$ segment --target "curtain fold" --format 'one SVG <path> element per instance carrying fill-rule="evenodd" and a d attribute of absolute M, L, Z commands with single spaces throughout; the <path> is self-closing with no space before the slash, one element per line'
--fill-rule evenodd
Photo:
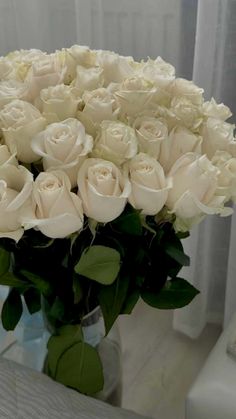
<path fill-rule="evenodd" d="M 178 76 L 189 78 L 205 89 L 205 98 L 215 97 L 217 101 L 227 104 L 236 116 L 236 0 L 118 0 L 24 0 L 0 0 L 0 55 L 4 55 L 13 50 L 23 48 L 39 48 L 49 52 L 78 43 L 92 48 L 113 50 L 123 55 L 133 55 L 135 59 L 160 56 L 175 65 Z M 199 288 L 201 293 L 191 305 L 175 312 L 174 327 L 194 338 L 200 334 L 207 321 L 220 322 L 226 326 L 236 307 L 236 214 L 229 218 L 208 217 L 201 225 L 193 230 L 190 238 L 184 241 L 185 252 L 191 256 L 191 267 L 183 269 L 183 275 Z"/>
<path fill-rule="evenodd" d="M 224 218 L 212 217 L 207 217 L 204 222 L 194 229 L 188 239 L 183 242 L 186 253 L 191 256 L 191 267 L 183 269 L 182 274 L 193 283 L 201 292 L 193 303 L 181 310 L 176 310 L 174 318 L 174 328 L 185 333 L 193 338 L 198 338 L 207 322 L 219 323 L 225 326 L 229 323 L 231 317 L 236 310 L 236 213 L 231 217 Z M 223 102 L 231 108 L 235 121 L 236 109 L 236 91 L 234 87 L 236 83 L 236 34 L 235 30 L 236 18 L 236 0 L 199 0 L 196 31 L 196 39 L 194 56 L 193 77 L 194 82 L 204 88 L 205 98 L 210 99 L 213 95 L 218 102 Z"/>
<path fill-rule="evenodd" d="M 50 52 L 63 47 L 69 47 L 77 42 L 77 34 L 78 30 L 77 26 L 76 4 L 77 0 L 0 0 L 0 55 L 4 55 L 13 50 L 18 49 L 38 48 Z"/>

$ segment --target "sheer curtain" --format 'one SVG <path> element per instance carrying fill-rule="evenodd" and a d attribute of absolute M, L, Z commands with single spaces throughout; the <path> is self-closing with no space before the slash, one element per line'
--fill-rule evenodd
<path fill-rule="evenodd" d="M 183 275 L 191 280 L 194 285 L 200 289 L 201 293 L 192 304 L 182 310 L 176 311 L 174 319 L 174 327 L 194 338 L 198 336 L 207 322 L 216 322 L 226 326 L 236 309 L 236 212 L 232 217 L 224 218 L 209 217 L 198 227 L 192 232 L 191 237 L 184 241 L 185 250 L 191 257 L 191 267 L 183 269 Z M 193 73 L 193 81 L 205 88 L 205 98 L 215 97 L 217 101 L 221 101 L 230 106 L 235 118 L 236 114 L 236 92 L 235 88 L 236 82 L 236 0 L 199 0 L 198 5 Z"/>
<path fill-rule="evenodd" d="M 0 0 L 0 56 L 12 50 L 23 48 L 39 48 L 49 52 L 76 43 L 88 45 L 92 48 L 112 49 L 124 55 L 132 55 L 137 59 L 160 56 L 175 65 L 178 75 L 191 79 L 204 88 L 206 98 L 213 96 L 231 107 L 236 116 L 236 0 L 118 0 L 45 0 Z M 236 214 L 229 219 L 210 217 L 192 232 L 191 237 L 184 241 L 185 250 L 191 257 L 191 266 L 183 270 L 183 276 L 191 280 L 202 292 L 193 303 L 184 309 L 176 311 L 174 318 L 174 327 L 195 338 L 199 335 L 207 321 L 221 322 L 226 325 L 236 308 L 236 236 L 234 232 L 236 227 Z"/>
<path fill-rule="evenodd" d="M 60 48 L 70 46 L 76 42 L 77 32 L 77 23 L 75 9 L 75 2 L 70 0 L 0 0 L 0 55 L 4 55 L 9 51 L 22 48 L 37 48 L 45 50 L 49 52 Z"/>

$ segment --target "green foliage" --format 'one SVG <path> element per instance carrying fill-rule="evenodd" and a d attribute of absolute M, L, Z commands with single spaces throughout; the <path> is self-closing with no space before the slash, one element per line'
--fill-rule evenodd
<path fill-rule="evenodd" d="M 73 277 L 73 286 L 74 300 L 74 304 L 77 304 L 82 300 L 83 296 L 83 292 L 82 287 L 80 281 L 79 275 L 74 274 Z"/>
<path fill-rule="evenodd" d="M 183 250 L 176 247 L 172 244 L 169 244 L 165 246 L 165 252 L 173 259 L 181 265 L 184 266 L 189 266 L 190 264 L 190 257 L 185 254 L 184 254 Z"/>
<path fill-rule="evenodd" d="M 72 326 L 68 330 L 68 327 L 61 330 L 59 336 L 53 336 L 49 339 L 48 346 L 48 361 L 47 366 L 49 375 L 57 381 L 84 394 L 92 395 L 103 389 L 104 382 L 101 362 L 97 350 L 84 342 L 80 326 Z"/>
<path fill-rule="evenodd" d="M 157 217 L 145 216 L 127 204 L 125 210 L 117 219 L 105 224 L 86 219 L 83 230 L 63 239 L 49 239 L 39 232 L 32 229 L 25 231 L 23 238 L 17 243 L 10 239 L 0 239 L 0 284 L 12 287 L 3 306 L 2 315 L 3 326 L 8 330 L 14 330 L 22 314 L 22 299 L 23 297 L 30 313 L 34 313 L 42 307 L 49 330 L 53 333 L 48 343 L 48 351 L 47 370 L 49 375 L 56 380 L 83 393 L 91 395 L 101 390 L 103 386 L 103 378 L 101 362 L 96 349 L 86 344 L 83 340 L 81 321 L 84 315 L 98 305 L 101 306 L 107 334 L 120 314 L 130 314 L 140 297 L 148 304 L 159 309 L 172 309 L 185 306 L 198 294 L 197 290 L 186 281 L 178 276 L 182 266 L 188 266 L 190 262 L 189 257 L 185 255 L 181 240 L 189 234 L 176 233 L 173 226 L 174 218 L 165 209 Z"/>
<path fill-rule="evenodd" d="M 51 318 L 58 319 L 62 321 L 64 321 L 63 320 L 65 313 L 65 308 L 62 300 L 58 297 L 56 297 L 52 305 L 49 313 L 49 317 Z"/>
<path fill-rule="evenodd" d="M 5 250 L 5 249 L 0 247 L 0 277 L 5 274 L 8 270 L 10 266 L 10 259 L 11 255 L 9 251 Z"/>
<path fill-rule="evenodd" d="M 14 289 L 11 289 L 3 305 L 1 316 L 4 329 L 8 331 L 13 330 L 14 330 L 17 324 L 21 317 L 23 308 L 22 309 L 22 304 L 21 297 L 18 291 L 19 290 L 12 288 Z"/>
<path fill-rule="evenodd" d="M 41 298 L 40 294 L 37 290 L 33 288 L 29 288 L 24 292 L 24 296 L 25 302 L 27 306 L 28 310 L 30 314 L 33 314 L 41 310 Z"/>
<path fill-rule="evenodd" d="M 131 314 L 135 306 L 139 299 L 140 295 L 140 290 L 138 289 L 133 289 L 130 294 L 128 294 L 125 300 L 120 313 L 123 314 Z"/>
<path fill-rule="evenodd" d="M 114 283 L 108 286 L 102 287 L 98 295 L 98 299 L 101 307 L 104 319 L 106 331 L 108 333 L 117 318 L 121 312 L 122 307 L 125 301 L 129 285 L 129 277 L 123 276 L 120 275 Z"/>
<path fill-rule="evenodd" d="M 17 276 L 10 272 L 6 272 L 5 274 L 0 277 L 0 285 L 6 285 L 4 286 L 14 287 L 21 291 L 28 289 L 29 285 L 24 281 L 18 278 Z"/>
<path fill-rule="evenodd" d="M 174 309 L 181 308 L 189 304 L 193 299 L 199 292 L 199 291 L 185 280 L 181 278 L 174 278 L 176 279 L 168 280 L 164 286 L 161 291 L 156 294 L 145 289 L 141 294 L 142 299 L 149 305 L 161 309 Z"/>
<path fill-rule="evenodd" d="M 140 296 L 149 301 L 152 294 L 154 301 L 163 299 L 163 306 L 166 306 L 166 284 L 168 278 L 176 279 L 183 265 L 189 265 L 189 257 L 185 255 L 181 241 L 182 234 L 176 234 L 171 222 L 160 223 L 158 217 L 149 216 L 145 217 L 128 204 L 123 212 L 118 218 L 107 224 L 95 223 L 90 220 L 86 220 L 82 231 L 64 239 L 53 240 L 34 230 L 28 230 L 17 244 L 9 239 L 0 239 L 0 284 L 14 288 L 20 294 L 24 296 L 29 311 L 33 313 L 40 308 L 40 295 L 45 298 L 44 310 L 47 304 L 47 316 L 53 326 L 54 330 L 66 324 L 79 324 L 84 314 L 100 303 L 103 312 L 107 333 L 119 314 L 131 313 Z M 184 304 L 182 300 L 183 294 L 175 292 L 176 305 Z M 13 270 L 10 268 L 11 252 L 14 260 Z M 186 292 L 184 283 L 180 283 L 179 288 Z M 180 297 L 182 302 L 177 302 Z"/>
<path fill-rule="evenodd" d="M 69 326 L 64 326 L 58 329 L 58 335 L 51 336 L 49 340 L 47 345 L 48 351 L 48 366 L 51 377 L 55 378 L 57 370 L 57 365 L 61 355 L 64 351 L 74 343 L 79 342 L 83 340 L 82 330 L 80 325 L 67 325 Z"/>
<path fill-rule="evenodd" d="M 86 277 L 90 279 L 98 282 L 102 284 L 107 285 L 111 284 L 116 278 L 118 274 L 120 267 L 120 254 L 114 249 L 107 247 L 98 245 L 94 245 L 87 249 L 82 255 L 79 261 L 75 267 L 75 272 Z"/>
<path fill-rule="evenodd" d="M 191 234 L 187 231 L 185 232 L 180 232 L 176 233 L 176 236 L 180 239 L 184 239 L 189 237 L 190 235 Z"/>
<path fill-rule="evenodd" d="M 102 365 L 97 350 L 91 346 L 83 342 L 75 343 L 70 347 L 62 354 L 57 367 L 56 381 L 77 390 L 83 394 L 92 395 L 103 389 L 104 383 Z"/>
<path fill-rule="evenodd" d="M 122 233 L 124 233 L 133 236 L 141 236 L 142 234 L 142 221 L 140 215 L 140 211 L 136 210 L 130 205 L 128 204 L 122 214 L 111 223 L 114 229 Z"/>
<path fill-rule="evenodd" d="M 44 295 L 50 295 L 51 291 L 52 291 L 50 283 L 47 281 L 41 276 L 32 272 L 25 270 L 20 270 L 19 273 L 22 277 L 30 283 L 30 285 L 34 287 L 40 292 Z"/>

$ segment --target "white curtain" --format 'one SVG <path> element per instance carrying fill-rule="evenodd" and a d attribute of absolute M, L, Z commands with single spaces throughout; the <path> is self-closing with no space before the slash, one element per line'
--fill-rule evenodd
<path fill-rule="evenodd" d="M 236 213 L 231 217 L 225 218 L 209 217 L 193 231 L 190 237 L 184 243 L 185 250 L 191 257 L 191 267 L 183 269 L 182 274 L 192 282 L 201 292 L 192 304 L 181 310 L 176 311 L 174 319 L 174 327 L 194 338 L 198 337 L 207 322 L 221 323 L 223 327 L 227 325 L 231 317 L 236 310 Z M 193 80 L 205 89 L 205 98 L 215 97 L 217 101 L 222 101 L 230 107 L 234 115 L 232 120 L 235 121 L 236 111 L 236 30 L 236 0 L 199 0 L 198 7 L 193 73 Z"/>
<path fill-rule="evenodd" d="M 132 55 L 137 59 L 160 55 L 176 67 L 177 75 L 191 79 L 204 88 L 206 98 L 213 96 L 231 107 L 236 116 L 236 0 L 78 0 L 0 0 L 0 56 L 12 50 L 23 48 L 39 48 L 48 52 L 77 43 L 91 47 L 114 50 L 124 55 Z M 198 287 L 201 293 L 192 304 L 184 309 L 175 312 L 174 327 L 195 338 L 199 335 L 207 321 L 221 322 L 226 325 L 236 308 L 236 236 L 234 232 L 236 227 L 236 214 L 232 217 L 225 219 L 210 217 L 192 232 L 191 237 L 184 242 L 186 251 L 191 257 L 191 266 L 183 270 L 183 275 Z"/>
<path fill-rule="evenodd" d="M 10 51 L 22 48 L 38 48 L 49 52 L 78 43 L 82 45 L 88 45 L 92 48 L 110 49 L 125 55 L 133 55 L 137 60 L 149 56 L 155 57 L 160 54 L 173 64 L 181 74 L 191 77 L 193 54 L 193 42 L 194 38 L 197 0 L 70 0 L 0 0 L 0 55 L 4 55 Z M 187 14 L 183 13 L 183 9 L 187 9 Z M 184 60 L 186 62 L 185 66 L 182 65 Z"/>

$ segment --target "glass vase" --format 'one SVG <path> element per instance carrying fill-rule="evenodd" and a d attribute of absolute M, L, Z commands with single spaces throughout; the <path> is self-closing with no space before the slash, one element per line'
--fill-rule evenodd
<path fill-rule="evenodd" d="M 99 354 L 103 366 L 104 382 L 103 390 L 96 394 L 95 397 L 116 406 L 121 406 L 122 388 L 122 374 L 121 351 L 121 341 L 118 326 L 116 322 L 106 337 L 105 334 L 105 329 L 102 314 L 100 307 L 97 307 L 85 316 L 82 321 L 82 328 L 85 342 L 96 348 Z"/>
<path fill-rule="evenodd" d="M 11 360 L 20 364 L 38 371 L 42 371 L 47 351 L 47 342 L 50 336 L 49 332 L 45 326 L 44 319 L 41 311 L 30 315 L 24 301 L 22 301 L 23 307 L 23 312 L 20 320 L 17 326 L 13 332 L 7 332 L 1 327 L 0 335 L 1 341 L 0 355 L 9 360 Z"/>
<path fill-rule="evenodd" d="M 103 367 L 104 385 L 102 390 L 94 395 L 94 397 L 111 404 L 115 406 L 121 406 L 122 382 L 121 346 L 119 330 L 117 324 L 114 325 L 106 337 L 105 334 L 105 329 L 104 322 L 101 310 L 99 306 L 98 306 L 82 318 L 81 326 L 83 334 L 84 342 L 96 349 L 99 355 Z M 50 334 L 54 334 L 56 330 L 47 315 L 47 302 L 42 302 L 44 320 L 46 327 Z"/>
<path fill-rule="evenodd" d="M 97 307 L 85 316 L 82 321 L 82 329 L 85 342 L 97 349 L 103 366 L 104 384 L 103 390 L 93 396 L 115 406 L 121 406 L 122 380 L 121 345 L 119 330 L 116 323 L 106 337 L 102 313 L 100 307 Z M 44 367 L 47 354 L 47 342 L 51 334 L 56 331 L 48 319 L 45 308 L 45 300 L 42 304 L 43 311 L 30 315 L 24 303 L 23 314 L 19 323 L 13 334 L 4 334 L 4 339 L 6 343 L 1 350 L 4 357 L 41 372 L 45 371 Z"/>

